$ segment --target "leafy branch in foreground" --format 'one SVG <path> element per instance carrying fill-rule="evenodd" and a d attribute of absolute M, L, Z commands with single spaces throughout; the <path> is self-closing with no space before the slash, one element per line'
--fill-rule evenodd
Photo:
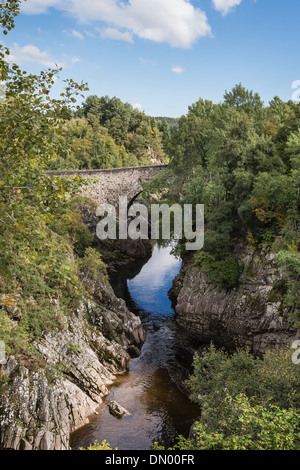
<path fill-rule="evenodd" d="M 85 83 L 78 84 L 71 79 L 65 81 L 65 89 L 59 99 L 52 99 L 51 92 L 55 79 L 59 74 L 61 69 L 51 69 L 43 71 L 38 75 L 30 74 L 20 69 L 17 64 L 11 63 L 8 49 L 0 45 L 0 80 L 5 83 L 5 97 L 0 103 L 0 262 L 1 336 L 6 343 L 8 352 L 19 353 L 26 350 L 32 339 L 38 337 L 46 330 L 60 324 L 61 320 L 59 311 L 69 311 L 72 304 L 76 303 L 80 296 L 80 284 L 78 267 L 74 258 L 72 243 L 51 230 L 50 225 L 55 219 L 56 223 L 72 210 L 70 202 L 83 183 L 82 179 L 78 177 L 67 179 L 58 177 L 54 178 L 45 172 L 51 159 L 56 154 L 65 123 L 73 113 L 76 100 L 87 88 Z M 2 2 L 0 4 L 0 26 L 5 34 L 14 27 L 14 19 L 19 11 L 20 2 Z M 10 297 L 16 301 L 13 308 L 5 302 Z M 13 313 L 17 308 L 20 312 L 17 316 Z"/>
<path fill-rule="evenodd" d="M 94 451 L 105 450 L 105 451 L 109 450 L 113 450 L 110 446 L 110 444 L 105 440 L 104 439 L 101 443 L 101 444 L 97 441 L 93 442 L 95 443 L 90 445 L 85 449 L 86 448 L 81 448 L 78 450 L 85 451 L 83 450 Z M 117 448 L 114 450 L 118 450 Z"/>

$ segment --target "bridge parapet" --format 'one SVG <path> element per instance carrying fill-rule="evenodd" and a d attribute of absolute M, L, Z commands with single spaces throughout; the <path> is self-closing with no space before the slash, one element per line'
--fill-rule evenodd
<path fill-rule="evenodd" d="M 54 176 L 66 176 L 80 175 L 82 178 L 90 180 L 90 184 L 81 192 L 81 196 L 89 198 L 93 200 L 99 205 L 104 203 L 108 203 L 117 207 L 118 205 L 120 196 L 127 196 L 129 202 L 142 191 L 142 183 L 150 180 L 156 176 L 159 172 L 167 169 L 168 165 L 155 165 L 151 166 L 145 166 L 121 168 L 104 169 L 96 170 L 52 170 L 46 172 Z"/>

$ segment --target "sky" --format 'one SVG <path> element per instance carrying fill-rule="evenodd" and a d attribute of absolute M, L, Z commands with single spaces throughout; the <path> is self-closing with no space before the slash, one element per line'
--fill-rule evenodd
<path fill-rule="evenodd" d="M 300 0 L 38 0 L 28 0 L 22 4 L 21 14 L 16 20 L 16 28 L 5 37 L 4 42 L 11 50 L 11 59 L 27 71 L 36 73 L 45 68 L 56 65 L 64 67 L 60 77 L 88 83 L 89 91 L 86 95 L 115 96 L 152 116 L 180 117 L 188 112 L 188 107 L 200 98 L 221 102 L 224 94 L 240 82 L 247 88 L 259 93 L 266 105 L 276 95 L 287 102 L 300 88 L 300 65 L 299 56 L 300 32 L 299 24 L 300 10 Z M 62 82 L 57 82 L 55 93 L 59 93 Z"/>

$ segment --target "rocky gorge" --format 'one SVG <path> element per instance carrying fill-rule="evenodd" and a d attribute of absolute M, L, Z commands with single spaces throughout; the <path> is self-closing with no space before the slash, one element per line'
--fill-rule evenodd
<path fill-rule="evenodd" d="M 275 348 L 290 347 L 299 336 L 292 320 L 290 309 L 284 305 L 283 298 L 285 287 L 284 273 L 274 264 L 274 255 L 268 251 L 254 252 L 248 247 L 244 246 L 239 248 L 237 255 L 242 265 L 242 271 L 238 287 L 228 290 L 215 286 L 206 273 L 202 272 L 196 262 L 191 257 L 184 260 L 180 273 L 174 281 L 169 294 L 174 306 L 178 323 L 193 332 L 205 341 L 213 341 L 218 345 L 228 349 L 247 348 L 254 354 L 264 354 L 267 350 Z"/>
<path fill-rule="evenodd" d="M 109 387 L 128 369 L 130 358 L 138 357 L 145 338 L 145 332 L 140 318 L 131 312 L 122 298 L 127 285 L 128 275 L 124 274 L 130 265 L 134 277 L 152 254 L 152 246 L 147 240 L 125 242 L 109 241 L 101 245 L 104 259 L 108 264 L 111 284 L 104 277 L 89 283 L 89 294 L 73 314 L 64 318 L 64 324 L 61 330 L 45 334 L 34 346 L 44 365 L 32 367 L 24 361 L 8 356 L 6 364 L 1 366 L 0 419 L 0 448 L 19 450 L 69 450 L 71 434 L 89 423 L 90 418 L 96 416 L 105 396 L 109 395 Z M 177 324 L 205 344 L 212 340 L 217 345 L 233 350 L 240 347 L 247 347 L 255 354 L 262 354 L 273 348 L 290 346 L 298 335 L 290 316 L 290 312 L 281 299 L 285 284 L 283 272 L 274 264 L 274 255 L 268 251 L 256 253 L 243 246 L 237 253 L 243 267 L 238 286 L 230 290 L 217 288 L 197 264 L 192 256 L 183 259 L 181 270 L 169 292 L 175 311 Z M 97 221 L 92 209 L 86 206 L 83 212 L 85 223 L 94 235 Z"/>
<path fill-rule="evenodd" d="M 99 280 L 94 286 L 93 293 L 72 316 L 65 318 L 65 326 L 59 331 L 47 334 L 34 346 L 47 367 L 30 369 L 13 357 L 8 357 L 6 364 L 2 365 L 1 374 L 3 379 L 0 400 L 0 448 L 19 450 L 66 450 L 70 448 L 70 434 L 88 422 L 90 416 L 95 415 L 104 396 L 108 394 L 108 386 L 116 380 L 116 376 L 127 371 L 130 357 L 138 355 L 145 336 L 140 319 L 128 310 L 124 301 L 117 298 L 109 284 Z"/>

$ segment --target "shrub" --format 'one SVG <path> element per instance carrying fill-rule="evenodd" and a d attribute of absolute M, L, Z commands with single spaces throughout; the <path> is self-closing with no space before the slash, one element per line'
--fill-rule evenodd
<path fill-rule="evenodd" d="M 94 240 L 94 236 L 89 229 L 84 223 L 81 207 L 89 208 L 90 205 L 94 209 L 92 201 L 75 198 L 70 205 L 70 210 L 59 219 L 51 222 L 50 227 L 54 232 L 67 239 L 74 245 L 75 250 L 79 256 L 83 256 L 86 249 L 92 245 Z"/>
<path fill-rule="evenodd" d="M 89 445 L 88 448 L 80 448 L 79 450 L 83 451 L 86 450 L 90 451 L 109 450 L 113 450 L 110 446 L 110 444 L 105 440 L 103 440 L 101 444 L 96 440 L 94 443 L 94 444 Z M 114 450 L 118 450 L 117 448 Z"/>
<path fill-rule="evenodd" d="M 11 256 L 11 262 L 9 266 L 9 272 L 3 272 L 5 283 L 2 283 L 0 299 L 17 299 L 17 304 L 5 306 L 0 311 L 0 337 L 7 344 L 7 354 L 32 356 L 33 351 L 31 345 L 32 341 L 37 340 L 45 333 L 62 327 L 64 316 L 70 314 L 79 304 L 82 297 L 83 289 L 79 276 L 79 270 L 73 255 L 71 246 L 66 243 L 64 239 L 49 231 L 47 242 L 41 250 L 31 250 L 25 249 L 20 242 Z M 14 313 L 9 313 L 12 306 Z"/>
<path fill-rule="evenodd" d="M 219 260 L 217 257 L 206 252 L 199 252 L 194 255 L 195 262 L 199 265 L 202 272 L 206 273 L 211 281 L 218 287 L 226 289 L 230 289 L 238 286 L 239 282 L 240 275 L 242 271 L 242 266 L 240 262 L 232 257 L 227 257 L 224 259 Z"/>
<path fill-rule="evenodd" d="M 90 247 L 86 249 L 85 256 L 79 260 L 79 265 L 81 270 L 84 274 L 85 280 L 89 279 L 96 280 L 100 277 L 104 282 L 108 282 L 107 270 L 106 265 L 102 260 L 100 253 L 95 249 Z"/>
<path fill-rule="evenodd" d="M 300 367 L 292 363 L 290 350 L 276 350 L 267 352 L 262 359 L 255 357 L 245 350 L 240 350 L 231 355 L 222 350 L 217 350 L 212 344 L 209 349 L 201 355 L 195 355 L 194 362 L 194 372 L 188 380 L 188 384 L 191 390 L 191 400 L 205 408 L 204 415 L 210 416 L 210 410 L 217 409 L 221 417 L 226 394 L 230 394 L 233 398 L 242 393 L 255 402 L 264 405 L 271 404 L 286 409 L 300 405 Z"/>
<path fill-rule="evenodd" d="M 177 444 L 171 450 L 300 450 L 300 415 L 299 411 L 300 395 L 300 373 L 299 366 L 294 364 L 291 359 L 291 350 L 276 350 L 267 352 L 262 359 L 254 357 L 247 351 L 241 350 L 231 355 L 222 350 L 217 350 L 212 344 L 209 349 L 201 355 L 196 355 L 194 359 L 194 373 L 186 383 L 190 388 L 192 401 L 200 405 L 201 409 L 201 420 L 195 423 L 193 430 L 193 438 L 189 440 L 179 435 Z M 155 443 L 154 450 L 165 450 L 163 446 Z"/>
<path fill-rule="evenodd" d="M 300 450 L 300 414 L 293 409 L 283 410 L 275 406 L 267 408 L 260 405 L 253 406 L 245 395 L 241 394 L 234 399 L 227 394 L 225 401 L 225 405 L 227 409 L 227 417 L 225 421 L 220 422 L 217 430 L 211 431 L 201 422 L 196 422 L 193 428 L 194 439 L 186 439 L 182 436 L 179 437 L 177 444 L 170 450 L 286 450 Z M 155 445 L 154 449 L 162 451 L 163 447 Z"/>
<path fill-rule="evenodd" d="M 11 336 L 13 327 L 12 323 L 9 319 L 5 311 L 1 309 L 0 310 L 0 340 L 4 342 L 6 346 L 6 353 L 10 355 L 10 347 L 9 350 L 7 345 L 8 345 L 10 341 Z"/>

